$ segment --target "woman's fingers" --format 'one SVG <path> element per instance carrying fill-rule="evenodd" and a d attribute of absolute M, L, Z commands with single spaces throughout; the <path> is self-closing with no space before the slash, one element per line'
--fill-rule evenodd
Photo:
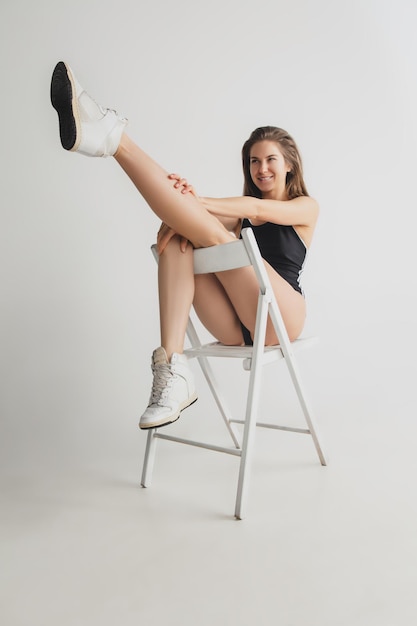
<path fill-rule="evenodd" d="M 169 174 L 168 178 L 174 181 L 174 188 L 181 190 L 181 193 L 194 193 L 193 187 L 189 184 L 187 180 L 176 173 L 171 173 L 173 174 Z"/>
<path fill-rule="evenodd" d="M 181 181 L 186 181 L 178 174 L 176 173 L 172 173 L 168 175 L 168 178 L 174 181 L 174 188 L 179 188 L 181 184 Z"/>
<path fill-rule="evenodd" d="M 176 232 L 164 223 L 162 223 L 157 235 L 157 246 L 158 254 L 161 255 L 166 247 L 173 236 L 177 234 Z M 182 252 L 186 251 L 188 243 L 189 243 L 187 239 L 181 236 L 180 239 L 180 248 Z"/>
<path fill-rule="evenodd" d="M 157 246 L 158 254 L 161 255 L 172 237 L 176 234 L 174 230 L 167 226 L 166 224 L 162 223 L 157 235 Z"/>
<path fill-rule="evenodd" d="M 183 237 L 181 237 L 180 242 L 180 248 L 182 252 L 185 252 L 187 248 L 188 243 L 189 243 L 187 238 Z"/>
<path fill-rule="evenodd" d="M 187 183 L 186 183 L 181 191 L 185 194 L 186 193 L 190 193 L 194 195 L 195 195 L 194 189 L 193 186 Z"/>
<path fill-rule="evenodd" d="M 187 191 L 187 187 L 189 187 L 188 181 L 184 178 L 179 178 L 174 185 L 175 188 L 181 189 L 182 193 L 186 193 Z"/>

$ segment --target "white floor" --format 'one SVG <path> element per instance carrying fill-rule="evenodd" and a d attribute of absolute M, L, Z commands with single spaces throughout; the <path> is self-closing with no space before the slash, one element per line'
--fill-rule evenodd
<path fill-rule="evenodd" d="M 66 424 L 34 423 L 14 438 L 13 449 L 4 453 L 2 474 L 1 621 L 5 626 L 71 626 L 217 624 L 305 626 L 414 626 L 417 622 L 417 510 L 415 494 L 416 459 L 414 414 L 405 394 L 394 393 L 378 388 L 378 376 L 374 374 L 372 388 L 357 381 L 351 394 L 345 382 L 329 386 L 328 393 L 315 397 L 319 421 L 330 455 L 329 467 L 321 468 L 309 436 L 258 430 L 247 519 L 240 521 L 233 520 L 237 459 L 216 453 L 160 442 L 152 488 L 140 489 L 139 482 L 145 438 L 129 415 L 122 415 L 119 424 L 104 416 L 103 422 L 78 419 Z M 173 428 L 189 430 L 198 419 L 204 397 Z"/>

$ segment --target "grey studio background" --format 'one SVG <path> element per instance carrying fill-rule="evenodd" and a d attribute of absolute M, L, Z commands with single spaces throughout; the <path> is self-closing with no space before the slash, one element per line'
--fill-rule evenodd
<path fill-rule="evenodd" d="M 416 623 L 416 524 L 415 285 L 416 48 L 417 5 L 412 1 L 240 0 L 128 2 L 2 0 L 0 5 L 1 129 L 1 346 L 0 350 L 1 620 L 5 626 L 73 626 L 211 624 L 306 626 L 410 626 Z M 317 463 L 312 443 L 294 435 L 262 433 L 258 435 L 247 520 L 233 521 L 237 461 L 207 452 L 160 445 L 152 489 L 138 488 L 145 438 L 136 425 L 148 398 L 151 381 L 150 356 L 159 341 L 155 264 L 149 251 L 160 223 L 112 160 L 93 160 L 66 153 L 59 146 L 57 117 L 49 102 L 49 78 L 56 61 L 68 60 L 81 82 L 98 101 L 129 117 L 129 133 L 168 170 L 184 174 L 202 195 L 224 196 L 241 194 L 240 147 L 253 128 L 267 123 L 284 127 L 295 137 L 303 154 L 307 187 L 321 205 L 321 217 L 303 279 L 310 311 L 305 332 L 320 335 L 320 345 L 302 358 L 301 368 L 331 461 L 325 470 Z M 200 400 L 175 426 L 179 431 L 204 430 L 207 436 L 223 436 L 217 418 L 204 422 L 198 417 L 212 406 L 202 384 Z M 238 409 L 246 374 L 237 368 L 228 372 L 228 396 Z M 284 380 L 265 392 L 265 403 L 278 394 L 284 415 L 291 417 L 291 398 Z"/>

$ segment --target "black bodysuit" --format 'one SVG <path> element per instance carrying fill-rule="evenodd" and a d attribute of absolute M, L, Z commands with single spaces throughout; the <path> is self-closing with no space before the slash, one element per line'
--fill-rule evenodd
<path fill-rule="evenodd" d="M 307 253 L 307 249 L 303 241 L 292 226 L 281 225 L 268 222 L 259 226 L 253 226 L 248 219 L 243 219 L 242 228 L 252 228 L 257 243 L 262 257 L 299 293 L 304 294 L 300 285 L 300 279 Z M 242 325 L 242 330 L 246 345 L 251 345 L 252 341 L 248 329 Z"/>

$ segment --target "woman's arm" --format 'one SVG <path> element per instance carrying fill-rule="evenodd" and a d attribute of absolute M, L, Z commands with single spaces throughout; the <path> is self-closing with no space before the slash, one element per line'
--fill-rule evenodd
<path fill-rule="evenodd" d="M 308 196 L 302 196 L 285 201 L 266 199 L 261 199 L 250 196 L 223 198 L 211 198 L 198 196 L 188 181 L 177 174 L 170 174 L 169 178 L 175 180 L 174 187 L 178 188 L 182 187 L 181 192 L 194 194 L 207 210 L 218 218 L 225 226 L 229 230 L 237 234 L 240 226 L 241 219 L 246 218 L 255 226 L 268 222 L 283 225 L 305 227 L 309 229 L 314 228 L 318 217 L 319 209 L 318 203 L 312 198 Z"/>
<path fill-rule="evenodd" d="M 308 196 L 301 196 L 291 200 L 285 201 L 263 199 L 247 196 L 242 197 L 224 198 L 199 198 L 209 212 L 221 217 L 248 218 L 255 225 L 259 225 L 266 222 L 270 222 L 278 224 L 296 226 L 314 226 L 317 220 L 319 210 L 318 203 L 312 198 Z"/>
<path fill-rule="evenodd" d="M 225 227 L 229 232 L 233 232 L 237 236 L 239 235 L 241 227 L 241 219 L 236 217 L 229 217 L 220 215 L 214 212 L 210 212 L 218 218 L 218 219 Z"/>

